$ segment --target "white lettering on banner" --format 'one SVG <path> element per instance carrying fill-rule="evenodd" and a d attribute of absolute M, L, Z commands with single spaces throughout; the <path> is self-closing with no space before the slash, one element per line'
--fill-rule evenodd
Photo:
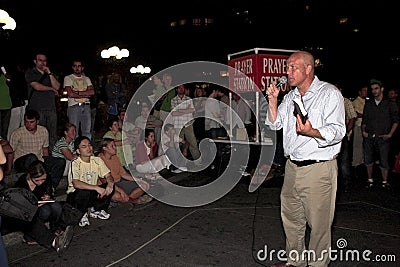
<path fill-rule="evenodd" d="M 278 83 L 281 76 L 273 76 L 275 77 L 267 76 L 261 76 L 260 79 L 260 89 L 261 91 L 265 91 L 271 83 L 275 83 L 276 84 Z M 288 83 L 284 84 L 283 83 L 280 87 L 280 89 L 282 92 L 286 92 L 289 88 Z"/>
<path fill-rule="evenodd" d="M 234 78 L 233 83 L 233 88 L 235 92 L 239 91 L 243 92 L 244 91 L 253 91 L 255 90 L 254 77 L 237 77 L 239 78 Z"/>
<path fill-rule="evenodd" d="M 235 74 L 239 73 L 237 72 L 239 71 L 245 74 L 252 74 L 253 72 L 253 60 L 251 59 L 245 59 L 247 60 L 239 61 L 235 62 Z"/>
<path fill-rule="evenodd" d="M 264 58 L 263 61 L 263 73 L 274 74 L 278 73 L 282 74 L 286 73 L 287 65 L 287 59 L 277 58 L 276 59 L 272 58 Z"/>

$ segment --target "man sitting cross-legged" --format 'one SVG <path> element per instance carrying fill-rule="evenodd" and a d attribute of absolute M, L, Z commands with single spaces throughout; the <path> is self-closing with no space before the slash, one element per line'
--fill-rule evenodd
<path fill-rule="evenodd" d="M 83 227 L 90 224 L 89 220 L 89 216 L 94 218 L 105 219 L 109 219 L 110 215 L 107 211 L 114 191 L 114 183 L 110 171 L 102 159 L 93 155 L 93 148 L 89 138 L 85 136 L 80 136 L 75 139 L 74 145 L 79 158 L 72 161 L 71 168 L 68 174 L 67 202 L 78 209 L 84 214 L 79 224 L 79 226 Z M 106 179 L 106 182 L 98 186 L 98 177 Z"/>

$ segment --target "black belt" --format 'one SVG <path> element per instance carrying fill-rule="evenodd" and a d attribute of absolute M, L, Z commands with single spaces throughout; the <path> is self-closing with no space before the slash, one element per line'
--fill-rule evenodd
<path fill-rule="evenodd" d="M 317 163 L 325 162 L 329 160 L 302 160 L 304 161 L 289 160 L 293 163 L 298 167 L 302 167 L 311 165 Z"/>

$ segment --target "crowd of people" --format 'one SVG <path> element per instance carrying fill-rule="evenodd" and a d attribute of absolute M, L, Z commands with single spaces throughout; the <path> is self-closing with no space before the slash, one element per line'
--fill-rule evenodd
<path fill-rule="evenodd" d="M 109 207 L 120 203 L 143 204 L 153 200 L 148 193 L 151 181 L 161 179 L 160 171 L 167 170 L 175 174 L 188 171 L 189 161 L 196 166 L 202 166 L 203 157 L 198 146 L 203 138 L 217 139 L 228 135 L 227 129 L 232 122 L 232 136 L 244 128 L 249 137 L 254 137 L 256 124 L 255 114 L 251 112 L 251 103 L 234 92 L 230 100 L 226 89 L 211 84 L 205 87 L 182 84 L 172 87 L 172 74 L 164 73 L 162 77 L 153 76 L 154 86 L 153 95 L 141 103 L 136 117 L 128 119 L 127 108 L 128 100 L 126 88 L 119 73 L 113 73 L 105 86 L 107 111 L 106 128 L 101 134 L 101 141 L 97 144 L 94 121 L 97 107 L 93 103 L 96 94 L 97 80 L 92 81 L 85 73 L 84 62 L 79 59 L 72 60 L 72 73 L 64 77 L 63 82 L 48 67 L 46 54 L 38 53 L 33 58 L 34 67 L 20 71 L 13 76 L 2 74 L 0 78 L 0 91 L 5 90 L 9 100 L 0 100 L 1 128 L 0 178 L 14 171 L 22 174 L 15 186 L 31 189 L 40 200 L 55 200 L 55 193 L 63 179 L 67 180 L 67 188 L 61 190 L 68 196 L 66 202 L 81 212 L 80 227 L 90 226 L 90 218 L 108 220 L 110 216 Z M 299 241 L 299 232 L 304 232 L 306 222 L 314 226 L 308 246 L 318 252 L 330 247 L 330 230 L 334 213 L 338 176 L 340 188 L 346 191 L 350 190 L 353 177 L 360 174 L 359 168 L 366 167 L 366 186 L 370 188 L 379 184 L 384 188 L 389 188 L 390 171 L 393 166 L 394 157 L 399 151 L 398 140 L 399 106 L 396 89 L 392 88 L 386 96 L 382 82 L 373 78 L 368 85 L 360 87 L 357 98 L 352 101 L 344 96 L 340 85 L 323 82 L 314 74 L 314 57 L 306 52 L 296 52 L 289 57 L 287 67 L 288 80 L 293 89 L 278 101 L 279 90 L 273 83 L 268 87 L 265 97 L 269 101 L 259 120 L 279 135 L 274 164 L 285 165 L 285 176 L 281 196 L 282 219 L 287 240 L 287 250 L 304 251 L 305 243 Z M 41 205 L 35 218 L 30 224 L 11 224 L 24 233 L 24 240 L 29 244 L 37 244 L 60 251 L 68 246 L 74 230 L 61 222 L 63 204 L 55 201 Z M 293 115 L 293 100 L 300 97 L 309 113 L 305 122 Z M 66 118 L 61 118 L 57 111 L 56 98 L 63 89 L 68 99 Z M 220 160 L 225 145 L 218 144 L 216 156 L 211 166 Z M 11 99 L 11 89 L 16 90 L 17 83 L 21 93 L 18 98 Z M 290 259 L 287 265 L 302 266 L 303 262 Z M 376 177 L 373 167 L 379 163 L 381 178 Z M 325 256 L 322 260 L 326 265 L 329 261 Z M 331 186 L 326 190 L 322 188 L 327 184 Z M 66 122 L 60 128 L 60 120 Z M 3 224 L 8 225 L 7 220 L 3 218 Z M 235 115 L 228 111 L 231 107 Z M 368 99 L 369 91 L 373 97 Z"/>

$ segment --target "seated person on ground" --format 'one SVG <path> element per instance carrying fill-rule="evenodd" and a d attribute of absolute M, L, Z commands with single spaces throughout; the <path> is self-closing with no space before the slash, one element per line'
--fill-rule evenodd
<path fill-rule="evenodd" d="M 138 127 L 143 130 L 147 128 L 155 130 L 154 131 L 155 135 L 155 139 L 158 144 L 160 143 L 161 135 L 161 129 L 163 122 L 159 119 L 150 113 L 150 111 L 149 107 L 147 103 L 142 103 L 140 116 L 136 117 L 134 124 Z"/>
<path fill-rule="evenodd" d="M 14 157 L 14 153 L 13 149 L 8 141 L 4 139 L 0 136 L 0 144 L 2 147 L 2 148 L 7 160 L 5 164 L 1 164 L 4 172 L 4 175 L 8 175 L 11 173 L 13 165 Z"/>
<path fill-rule="evenodd" d="M 68 170 L 70 169 L 71 161 L 77 158 L 78 157 L 75 152 L 74 147 L 74 141 L 76 137 L 76 127 L 75 125 L 68 122 L 64 125 L 63 133 L 63 137 L 62 137 L 58 140 L 57 141 L 54 146 L 51 153 L 53 157 L 55 157 L 65 159 L 66 163 L 66 164 L 63 176 L 67 176 L 68 174 Z"/>
<path fill-rule="evenodd" d="M 110 215 L 107 211 L 114 191 L 114 183 L 110 171 L 107 167 L 102 159 L 93 155 L 93 148 L 91 144 L 91 140 L 85 136 L 78 136 L 74 142 L 74 147 L 78 156 L 78 158 L 72 161 L 70 172 L 68 174 L 67 202 L 78 209 L 84 214 L 79 224 L 79 226 L 83 227 L 90 224 L 89 217 L 103 219 L 109 219 Z M 106 182 L 98 186 L 98 178 L 104 178 Z"/>
<path fill-rule="evenodd" d="M 58 252 L 66 248 L 69 244 L 72 238 L 73 234 L 72 226 L 63 227 L 61 221 L 62 205 L 56 201 L 50 203 L 38 204 L 39 207 L 35 216 L 31 222 L 28 222 L 13 218 L 3 217 L 3 225 L 2 230 L 6 229 L 10 232 L 15 231 L 22 231 L 24 234 L 24 242 L 31 245 L 35 244 L 39 244 L 47 248 L 54 248 Z M 49 200 L 53 199 L 50 182 L 47 178 L 45 167 L 43 162 L 39 160 L 35 160 L 28 168 L 27 173 L 21 175 L 15 185 L 15 187 L 25 188 L 33 192 L 39 201 L 42 200 Z M 50 223 L 48 228 L 45 223 Z"/>
<path fill-rule="evenodd" d="M 116 148 L 115 143 L 113 139 L 105 138 L 101 144 L 100 152 L 98 156 L 102 159 L 111 172 L 111 174 L 114 180 L 115 192 L 111 200 L 117 202 L 127 202 L 135 204 L 147 202 L 145 201 L 150 199 L 148 196 L 146 197 L 143 196 L 144 192 L 149 190 L 149 184 L 146 182 L 133 176 L 126 171 L 122 166 L 116 155 Z"/>
<path fill-rule="evenodd" d="M 47 175 L 44 164 L 41 160 L 35 160 L 28 168 L 28 172 L 20 176 L 14 187 L 18 187 L 25 188 L 33 192 L 39 201 L 42 200 L 54 200 L 54 196 L 51 187 L 51 181 L 47 179 Z M 49 203 L 43 204 L 39 204 L 39 208 L 37 212 L 38 218 L 45 223 L 49 222 L 50 229 L 53 232 L 61 232 L 60 219 L 62 211 L 62 206 L 60 202 L 56 201 Z"/>
<path fill-rule="evenodd" d="M 187 170 L 186 165 L 187 159 L 185 158 L 187 155 L 187 151 L 189 147 L 189 143 L 184 140 L 177 135 L 175 129 L 173 125 L 168 123 L 163 126 L 163 134 L 161 138 L 162 145 L 162 149 L 167 156 L 172 165 L 170 167 L 171 171 L 175 173 L 179 173 Z M 183 154 L 181 151 L 181 143 L 183 147 Z"/>
<path fill-rule="evenodd" d="M 111 118 L 108 122 L 108 126 L 109 130 L 103 135 L 103 139 L 106 138 L 114 139 L 117 150 L 117 157 L 118 157 L 120 161 L 122 166 L 128 168 L 128 165 L 134 163 L 126 160 L 134 161 L 130 155 L 132 152 L 131 147 L 125 136 L 125 140 L 122 139 L 122 132 L 119 126 L 118 122 L 118 118 Z M 127 152 L 128 157 L 126 159 L 124 153 L 124 149 L 126 154 Z"/>
<path fill-rule="evenodd" d="M 39 113 L 35 110 L 30 109 L 25 112 L 24 117 L 24 126 L 17 129 L 12 132 L 10 138 L 10 144 L 14 151 L 14 167 L 17 173 L 21 173 L 26 172 L 28 167 L 33 161 L 38 160 L 44 161 L 47 173 L 52 183 L 53 188 L 56 188 L 62 178 L 65 167 L 65 160 L 59 158 L 49 157 L 49 136 L 48 131 L 44 126 L 38 125 L 39 119 Z"/>
<path fill-rule="evenodd" d="M 145 137 L 144 135 L 145 140 L 140 142 L 137 144 L 135 153 L 136 169 L 139 172 L 147 174 L 153 174 L 153 178 L 159 178 L 158 172 L 166 168 L 168 168 L 171 164 L 166 155 L 158 156 L 158 146 L 155 140 L 155 135 L 153 129 L 145 129 Z"/>

